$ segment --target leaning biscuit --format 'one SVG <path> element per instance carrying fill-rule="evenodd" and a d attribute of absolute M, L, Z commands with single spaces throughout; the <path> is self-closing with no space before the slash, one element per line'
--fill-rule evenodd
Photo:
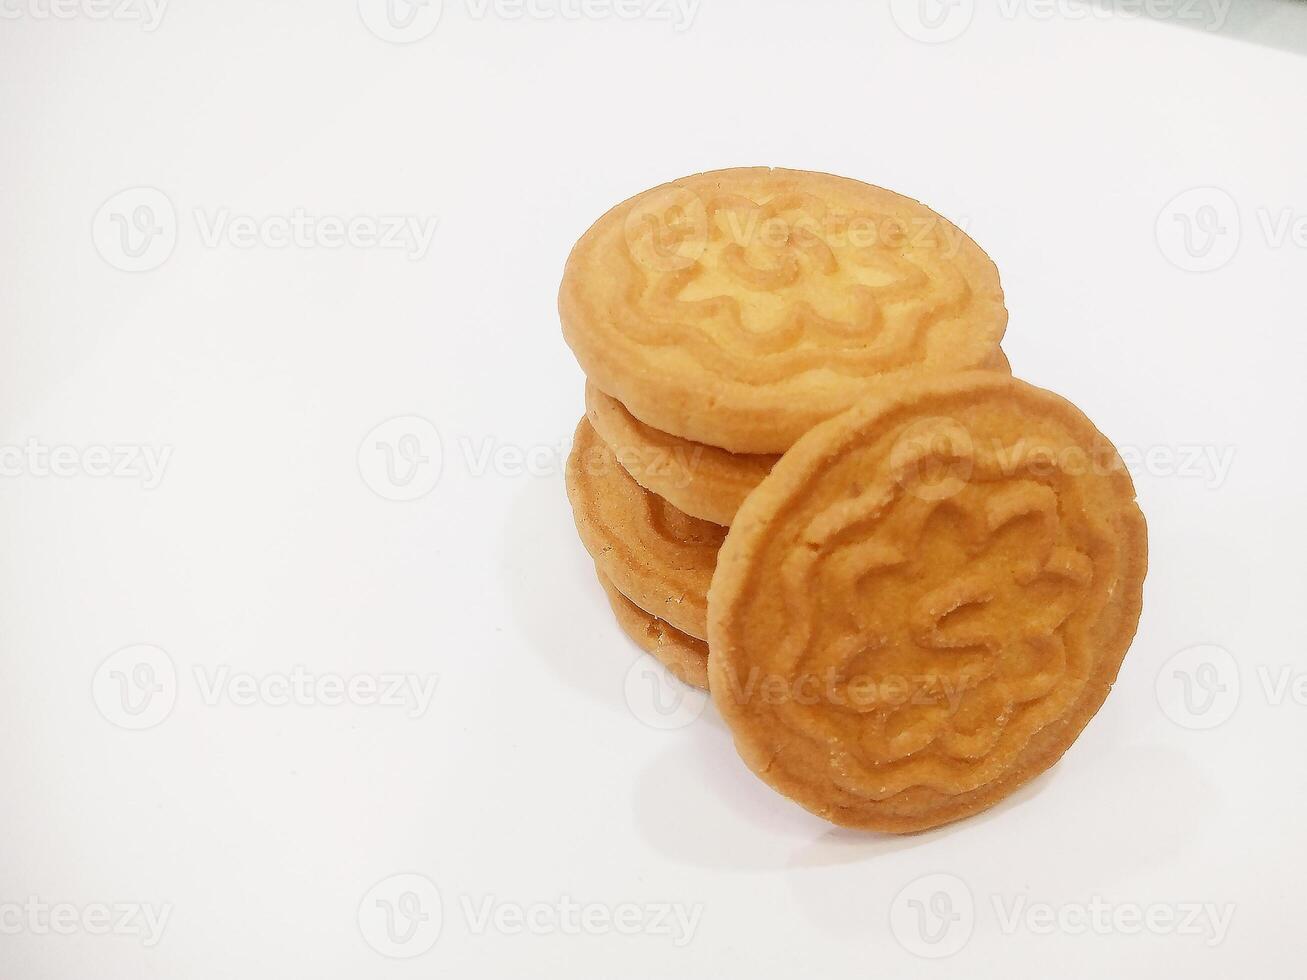
<path fill-rule="evenodd" d="M 611 449 L 596 434 L 588 421 L 583 418 L 577 429 L 566 472 L 567 491 L 580 537 L 600 573 L 638 606 L 681 631 L 701 639 L 706 637 L 707 592 L 725 529 L 715 524 L 690 517 L 638 485 L 617 461 Z"/>
<path fill-rule="evenodd" d="M 1130 477 L 1114 447 L 1077 408 L 1057 395 L 996 373 L 970 372 L 871 396 L 848 412 L 812 430 L 789 451 L 742 507 L 721 551 L 709 598 L 710 688 L 743 759 L 761 778 L 811 811 L 844 826 L 900 832 L 934 827 L 990 807 L 1059 759 L 1105 700 L 1137 627 L 1146 562 L 1146 529 Z"/>
<path fill-rule="evenodd" d="M 703 690 L 708 690 L 707 666 L 708 649 L 705 641 L 688 635 L 646 612 L 621 593 L 603 574 L 599 573 L 599 580 L 606 593 L 616 618 L 623 631 L 641 648 L 661 662 L 672 674 L 685 683 Z"/>
<path fill-rule="evenodd" d="M 686 514 L 727 526 L 745 498 L 766 476 L 778 457 L 774 455 L 735 454 L 706 444 L 693 442 L 653 429 L 632 416 L 619 401 L 603 393 L 591 383 L 587 383 L 585 393 L 587 417 L 598 434 L 613 449 L 618 460 L 640 485 L 668 500 Z"/>
<path fill-rule="evenodd" d="M 948 372 L 985 366 L 998 348 L 1008 317 L 994 263 L 962 230 L 911 198 L 847 178 L 798 170 L 740 168 L 694 175 L 646 191 L 610 210 L 583 235 L 568 258 L 558 300 L 564 335 L 588 377 L 643 422 L 661 431 L 738 453 L 781 453 L 813 425 L 851 406 L 877 378 L 892 372 Z"/>

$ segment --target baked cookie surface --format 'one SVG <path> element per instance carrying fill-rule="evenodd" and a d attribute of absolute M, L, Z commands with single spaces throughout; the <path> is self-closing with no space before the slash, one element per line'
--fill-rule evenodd
<path fill-rule="evenodd" d="M 646 612 L 620 592 L 603 574 L 599 573 L 599 581 L 605 592 L 620 627 L 638 646 L 659 661 L 682 682 L 703 690 L 708 690 L 707 668 L 708 650 L 706 642 L 691 636 Z"/>
<path fill-rule="evenodd" d="M 710 688 L 743 759 L 762 779 L 813 812 L 840 825 L 897 832 L 927 829 L 988 808 L 1057 761 L 1104 702 L 1137 627 L 1147 560 L 1146 529 L 1129 476 L 1115 448 L 1074 405 L 1056 395 L 1000 374 L 970 371 L 876 394 L 810 432 L 787 453 L 741 508 L 719 556 L 709 598 Z"/>
<path fill-rule="evenodd" d="M 737 454 L 711 446 L 679 438 L 646 425 L 630 414 L 620 402 L 587 383 L 585 394 L 587 417 L 598 434 L 613 450 L 618 460 L 639 484 L 664 498 L 689 515 L 721 525 L 728 525 L 746 496 L 759 485 L 779 457 L 775 455 Z"/>
<path fill-rule="evenodd" d="M 567 490 L 578 532 L 597 568 L 620 592 L 650 614 L 699 639 L 707 637 L 707 591 L 726 528 L 688 516 L 635 482 L 585 418 L 577 427 L 566 473 Z"/>
<path fill-rule="evenodd" d="M 689 515 L 728 527 L 747 495 L 761 483 L 780 455 L 734 453 L 659 431 L 637 420 L 622 404 L 587 381 L 585 398 L 588 418 L 600 437 L 612 448 L 623 466 L 640 485 L 659 495 Z M 1010 374 L 1010 366 L 1001 349 L 992 356 L 984 368 Z"/>
<path fill-rule="evenodd" d="M 997 270 L 989 257 L 959 228 L 911 198 L 851 179 L 806 171 L 741 167 L 691 176 L 645 191 L 610 210 L 583 235 L 568 258 L 558 300 L 564 335 L 588 377 L 643 422 L 661 431 L 738 453 L 781 453 L 813 425 L 853 405 L 877 377 L 893 372 L 956 371 L 986 365 L 997 349 L 1008 320 Z"/>

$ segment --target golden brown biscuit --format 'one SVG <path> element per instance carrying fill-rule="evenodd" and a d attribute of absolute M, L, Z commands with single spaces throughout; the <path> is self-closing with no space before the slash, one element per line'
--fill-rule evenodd
<path fill-rule="evenodd" d="M 728 525 L 744 499 L 763 479 L 779 457 L 775 455 L 734 454 L 718 448 L 682 439 L 645 425 L 629 413 L 620 402 L 587 383 L 585 393 L 587 417 L 598 434 L 613 450 L 619 462 L 641 486 L 663 497 L 687 514 L 722 525 Z"/>
<path fill-rule="evenodd" d="M 623 630 L 637 645 L 660 661 L 672 674 L 685 683 L 703 690 L 708 690 L 707 668 L 708 650 L 706 642 L 688 635 L 646 612 L 621 593 L 600 571 L 599 580 L 607 595 L 617 620 Z"/>
<path fill-rule="evenodd" d="M 721 551 L 709 598 L 710 690 L 747 764 L 774 788 L 836 824 L 898 832 L 930 828 L 984 810 L 1054 763 L 1065 752 L 1107 696 L 1137 626 L 1146 561 L 1146 528 L 1129 475 L 1114 447 L 1076 407 L 1058 396 L 1006 376 L 972 371 L 869 397 L 849 412 L 812 430 L 789 451 L 742 507 Z"/>
<path fill-rule="evenodd" d="M 611 449 L 596 434 L 588 421 L 583 418 L 577 429 L 566 472 L 567 491 L 580 537 L 602 575 L 641 608 L 684 632 L 701 639 L 706 636 L 706 595 L 725 528 L 685 515 L 663 499 L 639 486 L 617 461 Z"/>
<path fill-rule="evenodd" d="M 629 413 L 621 403 L 587 381 L 586 396 L 587 417 L 598 434 L 614 451 L 623 466 L 640 485 L 663 497 L 687 514 L 724 525 L 729 525 L 743 500 L 766 476 L 780 456 L 759 454 L 739 454 L 677 437 L 645 425 Z M 997 350 L 986 365 L 987 369 L 1010 373 L 1010 367 L 1003 351 Z"/>
<path fill-rule="evenodd" d="M 1008 320 L 997 270 L 986 254 L 959 228 L 916 201 L 884 189 L 834 175 L 782 169 L 741 168 L 694 175 L 646 191 L 608 211 L 576 244 L 567 262 L 558 299 L 564 334 L 588 377 L 644 423 L 665 432 L 739 453 L 781 453 L 809 428 L 856 403 L 875 379 L 889 372 L 945 372 L 985 366 L 997 348 Z"/>

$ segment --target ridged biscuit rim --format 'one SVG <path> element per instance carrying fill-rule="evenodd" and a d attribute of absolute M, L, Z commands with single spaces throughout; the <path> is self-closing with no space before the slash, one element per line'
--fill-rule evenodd
<path fill-rule="evenodd" d="M 633 544 L 605 525 L 601 525 L 583 497 L 588 488 L 582 456 L 591 450 L 602 456 L 603 477 L 614 481 L 607 492 L 639 495 L 642 506 L 655 507 L 657 496 L 636 483 L 617 461 L 611 450 L 596 433 L 587 418 L 583 417 L 577 427 L 566 467 L 566 489 L 579 535 L 583 544 L 598 568 L 625 595 L 646 611 L 683 632 L 702 640 L 707 634 L 707 589 L 711 578 L 712 568 L 656 566 L 640 561 L 633 551 Z M 686 544 L 673 544 L 688 550 L 706 547 Z M 695 587 L 701 580 L 702 588 Z"/>
<path fill-rule="evenodd" d="M 705 641 L 686 634 L 665 621 L 649 613 L 622 593 L 596 566 L 596 573 L 620 628 L 640 649 L 653 657 L 682 682 L 701 690 L 708 691 L 708 647 Z"/>
<path fill-rule="evenodd" d="M 721 549 L 709 596 L 709 683 L 714 702 L 732 732 L 740 756 L 758 776 L 782 794 L 825 819 L 844 826 L 898 833 L 915 832 L 953 822 L 991 807 L 1057 762 L 1103 705 L 1137 631 L 1142 608 L 1142 590 L 1147 568 L 1147 529 L 1130 477 L 1123 464 L 1112 473 L 1121 507 L 1118 515 L 1123 565 L 1119 580 L 1128 586 L 1105 613 L 1093 678 L 1071 710 L 1037 732 L 1022 750 L 1020 765 L 1012 765 L 1004 775 L 970 792 L 942 798 L 941 805 L 917 812 L 875 812 L 877 808 L 836 806 L 820 799 L 821 793 L 775 769 L 776 756 L 765 735 L 751 729 L 753 721 L 732 696 L 731 658 L 738 658 L 734 619 L 756 583 L 755 555 L 775 523 L 775 517 L 800 495 L 826 462 L 855 445 L 861 433 L 880 418 L 927 395 L 962 391 L 975 384 L 987 389 L 1008 387 L 1044 401 L 1070 420 L 1069 428 L 1089 432 L 1121 462 L 1114 446 L 1075 405 L 1053 392 L 992 372 L 971 372 L 924 381 L 913 389 L 873 394 L 844 414 L 815 427 L 786 454 L 756 492 L 745 502 Z"/>
<path fill-rule="evenodd" d="M 631 415 L 623 404 L 587 380 L 585 391 L 587 415 L 598 434 L 615 452 L 619 461 L 636 481 L 689 515 L 727 527 L 744 500 L 758 485 L 779 458 L 777 454 L 734 454 L 720 448 L 690 441 L 652 428 Z"/>

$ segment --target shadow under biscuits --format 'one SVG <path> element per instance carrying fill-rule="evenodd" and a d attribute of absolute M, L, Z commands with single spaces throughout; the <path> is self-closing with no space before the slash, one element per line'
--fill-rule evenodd
<path fill-rule="evenodd" d="M 1024 880 L 1032 891 L 1071 895 L 1113 888 L 1180 865 L 1206 820 L 1219 808 L 1220 791 L 1209 774 L 1194 764 L 1192 758 L 1170 746 L 1103 742 L 1083 736 L 1063 760 L 1036 781 L 1043 784 L 1040 805 L 1007 814 L 1007 824 L 1025 842 L 1025 869 L 995 866 L 992 882 L 979 883 L 1012 890 Z M 1089 851 L 1092 857 L 1072 863 L 1038 861 L 1036 856 L 1054 854 L 1069 844 Z M 1085 881 L 1084 870 L 1090 863 L 1094 869 L 1093 881 Z M 1040 814 L 1051 814 L 1055 819 L 1041 819 Z"/>
<path fill-rule="evenodd" d="M 931 834 L 897 835 L 856 831 L 835 827 L 779 794 L 750 771 L 736 752 L 730 733 L 711 704 L 700 717 L 680 731 L 649 733 L 667 740 L 667 747 L 638 775 L 633 805 L 637 829 L 652 848 L 675 862 L 694 867 L 756 872 L 771 872 L 872 861 L 888 853 L 919 847 L 931 841 Z"/>
<path fill-rule="evenodd" d="M 1203 774 L 1164 748 L 1117 745 L 1111 753 L 1057 766 L 1020 788 L 993 808 L 959 822 L 897 838 L 836 828 L 792 853 L 785 878 L 795 905 L 812 929 L 835 936 L 893 941 L 883 926 L 898 890 L 923 876 L 942 872 L 959 877 L 971 891 L 978 916 L 992 916 L 997 903 L 1010 908 L 1015 901 L 1089 900 L 1096 895 L 1131 892 L 1132 883 L 1180 864 L 1186 843 L 1200 829 L 1211 790 Z M 801 872 L 870 860 L 865 877 L 842 878 L 840 888 L 832 888 L 829 876 Z M 1020 847 L 994 847 L 995 840 L 1019 840 Z M 1068 846 L 1080 852 L 1076 860 L 1065 860 Z M 1185 815 L 1177 826 L 1176 813 Z"/>
<path fill-rule="evenodd" d="M 937 869 L 942 856 L 947 864 L 959 850 L 992 856 L 966 858 L 974 885 L 987 893 L 1012 891 L 1024 879 L 1053 895 L 1084 891 L 1083 864 L 1068 866 L 1047 860 L 1073 841 L 1094 850 L 1095 888 L 1133 879 L 1150 869 L 1172 865 L 1196 831 L 1213 790 L 1201 772 L 1165 747 L 1116 745 L 1107 752 L 1075 752 L 986 811 L 956 822 L 910 834 L 887 834 L 832 826 L 772 790 L 743 764 L 721 719 L 711 705 L 698 720 L 676 732 L 650 732 L 650 738 L 666 739 L 668 745 L 638 777 L 632 806 L 638 830 L 652 848 L 675 862 L 695 867 L 756 871 L 808 871 L 873 861 L 891 854 L 914 852 L 902 883 Z M 812 907 L 814 921 L 828 924 L 848 919 L 844 926 L 854 930 L 858 922 L 840 913 L 846 901 L 822 887 L 798 888 L 804 904 Z M 982 843 L 992 834 L 1015 835 L 1024 840 L 1024 866 L 1014 870 L 1009 858 Z M 1179 799 L 1190 818 L 1177 825 L 1174 804 Z M 1124 801 L 1129 801 L 1129 819 L 1117 819 Z"/>
<path fill-rule="evenodd" d="M 561 476 L 558 480 L 527 480 L 513 499 L 503 538 L 503 563 L 508 605 L 528 649 L 541 658 L 561 681 L 610 712 L 627 714 L 623 699 L 624 678 L 636 657 L 648 657 L 621 631 L 596 576 L 592 560 L 578 538 Z"/>
<path fill-rule="evenodd" d="M 785 869 L 790 842 L 822 834 L 828 825 L 786 801 L 753 775 L 736 753 L 730 735 L 711 704 L 701 717 L 683 729 L 673 732 L 650 732 L 648 737 L 660 739 L 666 746 L 637 776 L 631 807 L 637 830 L 653 850 L 676 863 L 692 867 L 752 871 L 776 871 Z"/>

